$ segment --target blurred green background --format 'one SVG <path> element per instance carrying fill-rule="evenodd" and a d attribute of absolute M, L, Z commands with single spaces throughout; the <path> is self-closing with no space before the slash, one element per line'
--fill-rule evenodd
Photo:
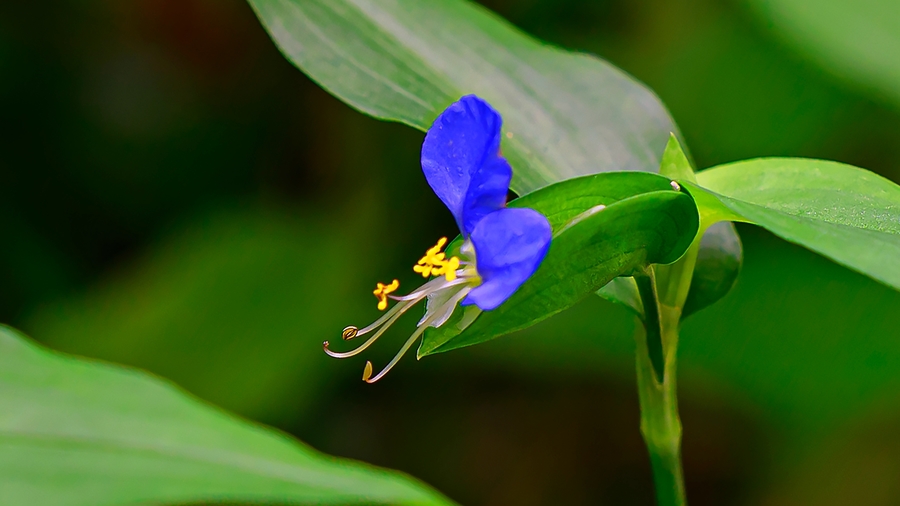
<path fill-rule="evenodd" d="M 158 0 L 71 2 L 0 4 L 0 175 L 0 232 L 0 318 L 56 349 L 143 367 L 237 413 L 287 430 L 323 451 L 408 471 L 466 505 L 654 504 L 649 464 L 640 436 L 632 357 L 634 324 L 627 312 L 596 298 L 522 333 L 480 346 L 422 360 L 407 359 L 383 381 L 371 387 L 359 381 L 365 359 L 383 365 L 407 336 L 399 328 L 364 357 L 341 362 L 326 358 L 319 346 L 349 324 L 364 324 L 378 316 L 371 293 L 373 283 L 398 277 L 406 287 L 418 282 L 410 266 L 438 236 L 454 234 L 456 226 L 422 179 L 417 159 L 422 133 L 361 116 L 325 93 L 282 58 L 246 4 L 238 0 Z M 691 504 L 900 504 L 900 316 L 900 294 L 755 228 L 740 226 L 746 262 L 736 288 L 726 299 L 685 323 L 680 365 L 685 469 Z M 644 81 L 659 94 L 680 126 L 699 168 L 758 155 L 826 157 L 867 168 L 900 182 L 900 81 L 855 70 L 807 37 L 790 30 L 791 12 L 803 12 L 803 0 L 766 1 L 486 0 L 484 4 L 531 34 L 566 48 L 596 53 Z M 866 0 L 873 19 L 900 20 L 893 1 Z M 900 61 L 900 42 L 881 46 L 889 61 Z"/>

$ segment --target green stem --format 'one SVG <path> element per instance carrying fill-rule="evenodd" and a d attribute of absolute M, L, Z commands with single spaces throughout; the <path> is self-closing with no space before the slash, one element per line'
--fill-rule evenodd
<path fill-rule="evenodd" d="M 639 397 L 641 408 L 641 431 L 650 455 L 657 497 L 659 506 L 686 506 L 685 491 L 681 461 L 681 444 L 682 428 L 678 413 L 676 378 L 678 332 L 681 309 L 660 303 L 654 274 L 651 269 L 647 276 L 635 276 L 645 310 L 645 332 L 637 332 L 637 370 Z M 658 362 L 662 362 L 662 371 L 660 375 Z"/>

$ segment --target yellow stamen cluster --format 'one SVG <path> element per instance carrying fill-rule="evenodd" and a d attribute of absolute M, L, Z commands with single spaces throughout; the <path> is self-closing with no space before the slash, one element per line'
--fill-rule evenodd
<path fill-rule="evenodd" d="M 447 259 L 445 253 L 441 252 L 447 241 L 447 237 L 441 237 L 435 246 L 427 250 L 425 254 L 417 263 L 413 268 L 414 271 L 421 274 L 425 278 L 432 276 L 445 276 L 447 281 L 452 281 L 456 279 L 456 271 L 460 265 L 460 261 L 458 257 L 454 256 Z"/>
<path fill-rule="evenodd" d="M 387 301 L 387 295 L 395 291 L 399 288 L 399 281 L 395 278 L 392 283 L 386 285 L 382 283 L 377 283 L 377 286 L 373 293 L 378 299 L 378 303 L 377 308 L 382 311 L 386 309 L 388 304 Z"/>

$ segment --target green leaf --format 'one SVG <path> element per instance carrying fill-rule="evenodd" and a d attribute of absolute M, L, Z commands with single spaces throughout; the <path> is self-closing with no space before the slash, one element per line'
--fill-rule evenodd
<path fill-rule="evenodd" d="M 440 328 L 427 330 L 418 354 L 420 357 L 482 342 L 528 327 L 575 304 L 616 277 L 642 270 L 649 264 L 674 262 L 683 254 L 696 235 L 699 225 L 697 208 L 689 194 L 673 190 L 667 178 L 647 173 L 608 173 L 574 179 L 553 185 L 516 200 L 509 206 L 532 208 L 545 214 L 553 227 L 554 235 L 549 252 L 536 273 L 518 289 L 514 295 L 497 309 L 481 313 L 468 327 L 459 324 L 471 317 L 471 312 L 458 311 Z"/>
<path fill-rule="evenodd" d="M 709 206 L 700 206 L 702 235 L 699 245 L 691 248 L 697 251 L 696 263 L 693 267 L 690 289 L 684 302 L 682 319 L 718 301 L 730 291 L 736 280 L 741 267 L 742 257 L 741 243 L 736 231 L 731 223 L 720 223 L 714 224 L 718 216 Z M 663 155 L 660 167 L 660 174 L 685 183 L 697 182 L 691 164 L 675 136 L 671 135 Z M 597 292 L 600 297 L 625 306 L 640 318 L 644 319 L 643 306 L 635 282 L 632 278 L 620 277 L 613 280 Z M 674 272 L 664 269 L 658 270 L 656 279 L 662 289 L 666 288 L 670 282 L 679 283 L 678 279 L 667 279 L 687 266 L 683 266 Z M 705 197 L 701 191 L 701 197 Z"/>
<path fill-rule="evenodd" d="M 737 219 L 757 224 L 787 240 L 799 244 L 895 288 L 900 288 L 900 186 L 869 171 L 834 162 L 804 159 L 775 158 L 753 160 L 718 166 L 698 174 L 698 183 L 717 199 L 710 203 L 697 197 L 700 207 L 715 205 L 723 215 L 730 212 L 737 215 Z"/>
<path fill-rule="evenodd" d="M 849 78 L 863 87 L 877 90 L 880 94 L 900 103 L 900 4 L 895 0 L 859 0 L 851 2 L 844 0 L 752 0 L 751 4 L 763 19 L 767 28 L 782 31 L 782 37 L 834 74 L 842 78 Z"/>
<path fill-rule="evenodd" d="M 692 165 L 682 147 L 674 134 L 671 133 L 662 156 L 659 169 L 659 173 L 674 180 L 692 182 L 696 182 L 693 165 Z"/>
<path fill-rule="evenodd" d="M 463 94 L 476 93 L 490 101 L 504 116 L 506 135 L 503 150 L 515 169 L 512 189 L 522 195 L 553 182 L 604 171 L 633 170 L 656 171 L 661 161 L 664 169 L 685 160 L 670 177 L 680 179 L 693 172 L 676 141 L 660 160 L 660 150 L 676 128 L 662 105 L 650 91 L 609 64 L 591 56 L 570 53 L 539 43 L 480 7 L 464 1 L 444 0 L 438 2 L 351 0 L 329 1 L 249 0 L 284 55 L 331 93 L 363 112 L 379 118 L 397 120 L 425 131 L 440 111 Z M 600 293 L 621 304 L 636 298 L 624 285 L 620 300 L 611 292 Z M 723 273 L 720 285 L 733 278 L 732 273 Z M 707 277 L 712 275 L 717 264 L 706 269 Z M 714 293 L 699 297 L 712 302 Z"/>
<path fill-rule="evenodd" d="M 716 223 L 718 215 L 707 206 L 699 205 L 702 235 L 699 245 L 695 245 L 697 255 L 692 274 L 690 288 L 683 302 L 682 319 L 713 304 L 728 294 L 736 282 L 742 263 L 742 248 L 739 236 L 731 223 Z M 673 134 L 668 143 L 661 162 L 660 173 L 686 184 L 697 182 L 691 163 Z M 669 282 L 680 283 L 677 279 L 664 279 L 677 273 L 661 267 L 657 272 L 657 280 L 661 289 L 666 289 Z"/>
<path fill-rule="evenodd" d="M 81 360 L 43 349 L 8 327 L 0 327 L 0 503 L 10 506 L 48 506 L 182 503 L 208 501 L 233 501 L 297 504 L 452 504 L 448 500 L 407 476 L 358 463 L 328 457 L 276 431 L 241 420 L 187 396 L 172 385 L 138 371 L 92 361 Z"/>
<path fill-rule="evenodd" d="M 713 308 L 695 314 L 683 323 L 678 352 L 678 381 L 682 400 L 695 405 L 706 405 L 741 415 L 758 427 L 775 428 L 783 440 L 807 439 L 809 444 L 820 444 L 829 430 L 886 409 L 900 413 L 900 374 L 900 341 L 897 337 L 900 326 L 900 292 L 841 266 L 805 248 L 783 241 L 760 227 L 737 224 L 745 250 L 745 263 L 733 291 Z M 625 338 L 633 332 L 636 320 L 620 307 L 590 296 L 575 307 L 516 334 L 514 339 L 497 339 L 467 350 L 463 357 L 447 356 L 428 364 L 428 368 L 458 369 L 463 365 L 521 378 L 596 378 L 598 371 L 634 383 L 634 340 Z"/>
<path fill-rule="evenodd" d="M 521 195 L 557 181 L 604 171 L 638 170 L 656 171 L 665 142 L 675 125 L 656 95 L 625 73 L 596 57 L 560 50 L 533 39 L 480 6 L 460 0 L 248 0 L 284 55 L 330 93 L 368 115 L 401 122 L 425 131 L 440 112 L 462 95 L 475 93 L 489 101 L 503 115 L 506 134 L 502 150 L 515 169 L 512 188 Z"/>
<path fill-rule="evenodd" d="M 742 244 L 733 224 L 728 222 L 720 222 L 712 225 L 703 233 L 689 291 L 682 310 L 682 319 L 695 313 L 717 302 L 730 292 L 736 282 L 742 266 L 743 256 Z"/>

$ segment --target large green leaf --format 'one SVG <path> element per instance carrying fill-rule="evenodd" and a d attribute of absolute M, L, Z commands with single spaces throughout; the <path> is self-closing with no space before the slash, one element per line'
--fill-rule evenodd
<path fill-rule="evenodd" d="M 440 111 L 463 94 L 476 93 L 488 99 L 504 116 L 506 135 L 502 149 L 515 168 L 512 188 L 521 194 L 579 175 L 621 170 L 657 171 L 667 139 L 676 128 L 662 105 L 650 91 L 614 67 L 594 57 L 562 51 L 532 39 L 484 9 L 463 0 L 420 2 L 412 0 L 375 1 L 371 0 L 249 0 L 284 55 L 326 89 L 355 108 L 379 118 L 397 120 L 425 131 Z M 708 282 L 698 284 L 693 294 L 695 310 L 719 299 L 733 282 L 735 271 L 722 272 L 723 262 L 706 263 L 713 257 L 702 254 L 699 267 Z M 626 304 L 635 297 L 628 280 L 618 280 L 601 295 Z M 740 244 L 733 229 L 722 227 L 716 232 L 729 244 Z M 716 248 L 722 241 L 705 242 L 703 248 Z M 612 289 L 622 283 L 621 298 Z M 717 287 L 716 293 L 704 292 Z"/>
<path fill-rule="evenodd" d="M 880 94 L 900 103 L 900 18 L 900 3 L 894 0 L 752 0 L 751 4 L 765 21 L 767 28 L 780 30 L 779 36 L 819 62 L 827 69 L 841 78 L 848 78 L 867 88 L 877 89 Z"/>
<path fill-rule="evenodd" d="M 379 118 L 396 120 L 425 131 L 444 108 L 464 94 L 475 93 L 490 101 L 504 116 L 506 136 L 502 150 L 515 169 L 513 189 L 522 194 L 563 179 L 605 171 L 637 170 L 655 171 L 670 132 L 676 129 L 665 108 L 652 92 L 618 69 L 593 56 L 562 51 L 535 40 L 483 8 L 463 0 L 250 0 L 251 5 L 285 56 L 329 92 L 363 112 Z"/>
<path fill-rule="evenodd" d="M 8 327 L 0 327 L 0 503 L 8 506 L 154 504 L 214 501 L 301 504 L 448 504 L 452 503 L 413 479 L 397 473 L 323 455 L 285 435 L 238 419 L 191 398 L 171 385 L 138 371 L 91 361 L 80 360 L 41 348 Z"/>
<path fill-rule="evenodd" d="M 702 236 L 699 243 L 693 246 L 686 256 L 696 253 L 696 263 L 689 265 L 673 266 L 674 271 L 664 268 L 659 269 L 655 275 L 660 290 L 681 283 L 679 276 L 682 269 L 693 268 L 690 289 L 683 304 L 682 318 L 686 317 L 720 300 L 732 289 L 739 273 L 742 261 L 742 246 L 732 223 L 716 223 L 717 213 L 708 206 L 700 206 L 701 218 L 700 232 Z M 675 136 L 671 135 L 662 157 L 659 174 L 680 181 L 690 183 L 697 182 L 693 167 Z M 596 292 L 600 297 L 628 308 L 644 321 L 643 305 L 634 279 L 630 277 L 618 277 Z M 707 196 L 701 191 L 700 197 Z"/>
<path fill-rule="evenodd" d="M 651 264 L 674 262 L 684 253 L 698 232 L 699 217 L 695 203 L 688 193 L 673 190 L 668 178 L 647 173 L 607 173 L 565 181 L 537 191 L 510 203 L 512 207 L 528 207 L 542 212 L 550 221 L 554 234 L 549 252 L 536 273 L 507 301 L 495 310 L 481 313 L 469 326 L 461 327 L 460 322 L 471 319 L 474 308 L 458 311 L 442 327 L 427 331 L 418 353 L 420 357 L 482 342 L 528 327 L 575 304 L 620 275 L 629 275 Z"/>
<path fill-rule="evenodd" d="M 698 197 L 701 207 L 718 206 L 722 215 L 735 214 L 733 218 L 758 224 L 785 239 L 797 243 L 895 288 L 900 288 L 900 186 L 869 171 L 834 162 L 804 159 L 776 158 L 752 160 L 720 166 L 698 173 L 698 184 L 710 191 L 717 200 L 707 203 Z"/>

